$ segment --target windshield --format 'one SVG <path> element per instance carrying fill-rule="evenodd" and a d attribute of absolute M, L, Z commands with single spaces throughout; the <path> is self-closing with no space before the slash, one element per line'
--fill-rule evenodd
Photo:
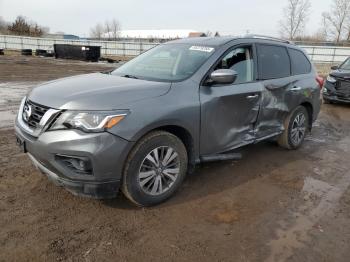
<path fill-rule="evenodd" d="M 128 62 L 112 72 L 113 75 L 157 81 L 180 81 L 192 76 L 209 57 L 214 52 L 214 48 L 206 46 L 196 46 L 185 44 L 167 44 L 163 45 L 160 45 L 142 54 Z"/>
<path fill-rule="evenodd" d="M 347 59 L 340 67 L 340 69 L 346 70 L 350 70 L 350 59 Z"/>

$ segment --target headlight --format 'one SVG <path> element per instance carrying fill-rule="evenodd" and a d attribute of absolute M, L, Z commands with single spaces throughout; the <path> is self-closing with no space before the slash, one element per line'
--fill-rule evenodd
<path fill-rule="evenodd" d="M 335 83 L 337 80 L 333 77 L 329 75 L 327 78 L 327 81 L 331 83 Z"/>
<path fill-rule="evenodd" d="M 123 119 L 124 119 L 127 114 L 127 112 L 114 113 L 110 112 L 98 112 L 94 111 L 90 112 L 64 111 L 53 124 L 49 130 L 72 129 L 79 129 L 86 132 L 102 132 L 106 130 L 111 128 L 119 123 Z"/>

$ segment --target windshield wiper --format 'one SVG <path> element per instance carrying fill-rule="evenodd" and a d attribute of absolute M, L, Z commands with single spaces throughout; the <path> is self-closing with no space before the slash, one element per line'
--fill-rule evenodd
<path fill-rule="evenodd" d="M 133 75 L 127 74 L 125 75 L 121 76 L 123 77 L 130 78 L 137 79 L 139 78 Z"/>

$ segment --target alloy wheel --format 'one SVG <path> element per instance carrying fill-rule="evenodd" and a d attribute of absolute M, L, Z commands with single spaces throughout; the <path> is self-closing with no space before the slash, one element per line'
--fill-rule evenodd
<path fill-rule="evenodd" d="M 291 139 L 294 145 L 299 145 L 302 141 L 305 135 L 306 129 L 306 122 L 305 124 L 306 119 L 305 115 L 303 113 L 299 113 L 294 119 L 291 131 Z"/>
<path fill-rule="evenodd" d="M 168 146 L 162 146 L 154 149 L 146 155 L 141 164 L 138 175 L 139 179 L 139 184 L 142 189 L 145 193 L 153 196 L 162 194 L 169 190 L 173 186 L 179 175 L 180 171 L 180 162 L 178 153 L 172 147 Z"/>

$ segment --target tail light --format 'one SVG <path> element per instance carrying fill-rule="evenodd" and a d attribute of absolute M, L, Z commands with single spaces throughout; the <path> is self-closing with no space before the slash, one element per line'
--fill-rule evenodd
<path fill-rule="evenodd" d="M 322 77 L 318 76 L 316 76 L 316 80 L 321 90 L 324 84 L 324 79 Z"/>

